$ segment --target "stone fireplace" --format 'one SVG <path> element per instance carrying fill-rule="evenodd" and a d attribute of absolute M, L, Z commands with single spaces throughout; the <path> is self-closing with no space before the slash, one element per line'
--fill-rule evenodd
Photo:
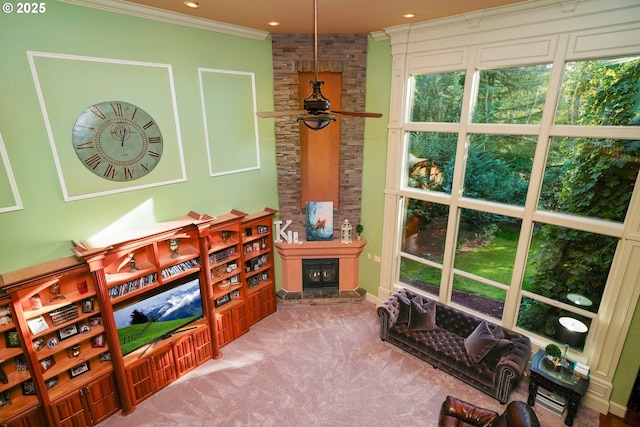
<path fill-rule="evenodd" d="M 367 241 L 355 241 L 350 244 L 342 244 L 339 239 L 339 226 L 334 229 L 334 241 L 305 241 L 306 210 L 302 195 L 303 165 L 313 162 L 314 158 L 305 156 L 301 139 L 301 125 L 290 117 L 275 119 L 276 155 L 278 174 L 279 216 L 282 221 L 292 220 L 289 231 L 299 233 L 302 244 L 275 243 L 282 261 L 282 288 L 277 294 L 283 304 L 316 304 L 361 301 L 367 292 L 359 288 L 358 275 L 359 257 Z M 365 111 L 367 35 L 320 35 L 318 37 L 318 73 L 340 73 L 340 103 L 335 109 L 351 111 Z M 333 202 L 333 224 L 339 225 L 347 218 L 354 226 L 360 222 L 364 136 L 364 117 L 338 118 L 336 122 L 329 125 L 339 128 L 339 142 L 332 150 L 339 150 L 337 160 L 339 167 L 334 173 L 338 182 L 337 201 Z M 302 108 L 301 100 L 310 93 L 301 93 L 301 81 L 308 79 L 304 74 L 314 71 L 314 39 L 312 34 L 272 34 L 272 51 L 274 78 L 274 110 L 293 110 Z M 337 273 L 338 282 L 329 289 L 315 288 L 303 289 L 302 259 L 338 259 Z M 322 186 L 330 180 L 324 177 L 316 177 Z M 324 129 L 315 134 L 322 136 Z M 323 202 L 328 200 L 306 200 Z"/>
<path fill-rule="evenodd" d="M 318 39 L 319 72 L 341 73 L 341 110 L 365 111 L 367 35 L 320 35 Z M 301 152 L 300 125 L 294 118 L 275 118 L 276 154 L 278 177 L 279 215 L 282 220 L 291 219 L 293 223 L 289 230 L 296 231 L 304 238 L 306 213 L 301 198 Z M 275 110 L 301 109 L 301 98 L 308 96 L 308 92 L 300 94 L 301 74 L 313 71 L 314 47 L 312 34 L 272 34 Z M 360 222 L 362 179 L 362 167 L 364 140 L 364 118 L 340 118 L 338 122 L 328 126 L 340 126 L 338 186 L 338 202 L 334 204 L 334 224 L 340 224 L 347 218 L 354 225 Z"/>

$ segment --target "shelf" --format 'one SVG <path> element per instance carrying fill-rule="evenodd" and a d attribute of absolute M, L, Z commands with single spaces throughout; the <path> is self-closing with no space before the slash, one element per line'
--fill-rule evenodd
<path fill-rule="evenodd" d="M 125 283 L 132 281 L 148 275 L 156 271 L 155 265 L 145 262 L 136 265 L 137 271 L 133 272 L 130 271 L 114 273 L 107 274 L 105 275 L 108 286 L 111 288 L 117 285 Z"/>
<path fill-rule="evenodd" d="M 217 288 L 217 285 L 225 280 L 230 279 L 237 276 L 239 282 L 239 277 L 241 272 L 242 271 L 237 268 L 236 269 L 232 269 L 231 272 L 226 272 L 226 269 L 224 274 L 220 275 L 215 275 L 212 271 L 211 277 L 212 285 L 214 285 L 214 289 Z"/>
<path fill-rule="evenodd" d="M 215 267 L 219 265 L 225 265 L 234 261 L 240 259 L 240 255 L 234 252 L 233 254 L 226 254 L 226 256 L 222 256 L 225 254 L 222 254 L 216 257 L 212 253 L 209 257 L 210 266 L 211 268 Z M 223 251 L 219 251 L 215 253 L 219 253 Z"/>
<path fill-rule="evenodd" d="M 91 369 L 93 364 L 98 364 L 98 355 L 109 351 L 109 349 L 105 347 L 99 348 L 92 348 L 89 343 L 88 345 L 82 345 L 79 357 L 68 357 L 65 352 L 59 352 L 56 354 L 63 357 L 55 358 L 55 364 L 42 373 L 43 377 L 45 381 L 57 376 L 68 376 L 68 371 L 73 368 L 85 362 L 90 362 L 89 365 Z M 100 364 L 110 364 L 110 362 L 100 362 Z M 80 377 L 76 377 L 71 380 L 73 380 Z"/>
<path fill-rule="evenodd" d="M 161 272 L 161 282 L 166 283 L 199 271 L 200 267 L 200 261 L 198 257 L 196 257 L 164 268 Z"/>
<path fill-rule="evenodd" d="M 63 294 L 65 298 L 57 300 L 55 303 L 50 302 L 46 304 L 43 301 L 43 307 L 36 310 L 26 310 L 23 312 L 25 320 L 29 320 L 49 313 L 56 310 L 83 300 L 96 297 L 96 293 L 93 289 L 89 292 L 81 293 L 78 291 L 74 291 Z"/>
<path fill-rule="evenodd" d="M 112 281 L 114 277 L 124 275 L 121 280 L 123 281 L 130 280 L 138 275 L 140 271 L 151 270 L 156 268 L 156 257 L 153 245 L 149 245 L 141 246 L 113 253 L 106 256 L 104 262 L 104 272 L 108 282 Z M 136 270 L 131 271 L 132 267 Z M 126 275 L 133 275 L 131 277 Z"/>
<path fill-rule="evenodd" d="M 113 367 L 111 362 L 101 362 L 96 359 L 90 361 L 89 366 L 90 370 L 80 375 L 70 379 L 67 372 L 63 372 L 59 374 L 58 383 L 48 390 L 49 398 L 54 401 L 68 393 L 71 386 L 73 390 L 77 390 L 85 386 L 96 378 L 113 371 Z M 83 362 L 79 361 L 73 367 Z"/>
<path fill-rule="evenodd" d="M 170 254 L 167 254 L 160 257 L 159 269 L 163 269 L 171 266 L 185 262 L 199 257 L 199 252 L 195 249 L 191 247 L 187 247 L 185 250 L 180 250 L 178 256 L 174 257 Z"/>
<path fill-rule="evenodd" d="M 245 301 L 231 299 L 230 301 L 220 306 L 216 307 L 216 313 L 219 314 L 240 306 L 245 303 L 243 302 Z"/>
<path fill-rule="evenodd" d="M 259 257 L 263 255 L 269 254 L 273 251 L 267 248 L 257 251 L 253 251 L 245 252 L 245 262 L 247 262 L 251 260 Z"/>
<path fill-rule="evenodd" d="M 270 237 L 270 233 L 268 231 L 267 233 L 259 234 L 253 234 L 250 236 L 245 236 L 243 239 L 243 244 L 253 243 L 261 239 Z"/>
<path fill-rule="evenodd" d="M 48 326 L 48 328 L 39 333 L 35 334 L 30 334 L 30 338 L 32 341 L 38 338 L 44 337 L 65 328 L 75 324 L 81 323 L 81 321 L 86 320 L 92 317 L 100 315 L 100 311 L 96 308 L 91 312 L 83 313 L 79 307 L 77 307 L 78 311 L 78 317 L 63 323 L 56 325 L 52 325 L 50 321 L 45 320 Z"/>
<path fill-rule="evenodd" d="M 137 294 L 145 288 L 152 287 L 159 284 L 156 271 L 154 270 L 147 270 L 146 274 L 134 279 L 109 288 L 109 295 L 112 303 L 122 300 Z"/>
<path fill-rule="evenodd" d="M 25 412 L 30 409 L 36 406 L 39 402 L 37 396 L 31 395 L 25 396 L 20 393 L 12 393 L 10 397 L 11 399 L 11 404 L 7 405 L 0 409 L 0 420 L 5 420 L 9 418 L 18 413 Z"/>
<path fill-rule="evenodd" d="M 232 247 L 237 245 L 241 242 L 237 236 L 239 232 L 235 231 L 234 232 L 236 236 L 232 238 L 228 241 L 227 242 L 223 242 L 212 245 L 211 246 L 208 253 L 212 253 L 220 251 L 225 249 L 226 248 Z"/>
<path fill-rule="evenodd" d="M 242 289 L 242 285 L 243 284 L 240 283 L 233 285 L 228 288 L 221 290 L 216 287 L 213 292 L 213 299 L 217 299 L 236 290 Z"/>
<path fill-rule="evenodd" d="M 257 284 L 254 286 L 250 287 L 249 286 L 247 291 L 250 295 L 251 294 L 258 292 L 270 286 L 275 286 L 274 281 L 271 279 L 266 279 L 268 280 L 261 281 Z"/>
<path fill-rule="evenodd" d="M 16 347 L 14 348 L 10 347 L 6 348 L 2 347 L 4 348 L 0 348 L 2 350 L 3 354 L 2 356 L 5 362 L 7 362 L 12 359 L 16 356 L 23 354 L 23 351 L 21 347 Z M 1 361 L 0 364 L 2 363 Z"/>
<path fill-rule="evenodd" d="M 12 329 L 16 329 L 14 322 L 10 322 L 10 323 L 3 325 L 0 326 L 0 333 L 4 333 L 4 332 L 12 330 Z"/>
<path fill-rule="evenodd" d="M 41 360 L 49 356 L 51 356 L 61 352 L 61 350 L 65 350 L 83 342 L 94 337 L 104 333 L 105 331 L 103 326 L 93 326 L 89 333 L 79 333 L 67 339 L 60 341 L 55 347 L 51 348 L 46 346 L 41 349 L 35 353 L 38 359 Z"/>
<path fill-rule="evenodd" d="M 14 387 L 19 386 L 23 382 L 27 380 L 31 379 L 31 375 L 28 369 L 24 371 L 14 371 L 7 373 L 8 383 L 4 384 L 0 383 L 0 392 L 3 392 L 9 390 Z M 7 359 L 7 363 L 12 363 L 14 362 L 9 362 Z"/>

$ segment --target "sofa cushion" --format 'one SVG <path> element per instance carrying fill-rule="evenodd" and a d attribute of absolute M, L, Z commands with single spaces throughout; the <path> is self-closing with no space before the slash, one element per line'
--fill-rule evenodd
<path fill-rule="evenodd" d="M 412 307 L 410 315 L 410 319 L 409 328 L 418 331 L 428 331 L 433 330 L 436 326 L 436 305 L 435 301 L 425 300 L 420 297 L 417 297 L 412 300 Z"/>
<path fill-rule="evenodd" d="M 410 320 L 411 312 L 411 302 L 407 296 L 399 293 L 398 292 L 397 296 L 399 303 L 399 312 L 397 322 L 398 325 L 404 324 L 408 324 Z"/>
<path fill-rule="evenodd" d="M 513 348 L 513 342 L 506 338 L 503 327 L 493 324 L 489 324 L 489 328 L 494 336 L 498 341 L 495 347 L 493 347 L 485 357 L 484 360 L 486 362 L 491 366 L 497 365 L 501 358 L 503 354 L 509 351 Z"/>
<path fill-rule="evenodd" d="M 478 363 L 497 345 L 498 341 L 492 333 L 486 321 L 482 321 L 471 334 L 464 341 L 464 346 L 470 360 L 474 363 Z"/>
<path fill-rule="evenodd" d="M 494 366 L 498 364 L 503 355 L 504 354 L 509 351 L 513 348 L 513 342 L 507 339 L 502 338 L 498 340 L 497 344 L 491 349 L 484 359 L 490 366 Z"/>

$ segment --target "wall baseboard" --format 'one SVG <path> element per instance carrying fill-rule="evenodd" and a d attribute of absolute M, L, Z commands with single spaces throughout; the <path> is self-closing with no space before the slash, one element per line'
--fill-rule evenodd
<path fill-rule="evenodd" d="M 623 406 L 615 402 L 610 401 L 609 404 L 609 413 L 610 413 L 617 416 L 621 418 L 625 418 L 627 411 L 628 410 L 626 406 Z"/>

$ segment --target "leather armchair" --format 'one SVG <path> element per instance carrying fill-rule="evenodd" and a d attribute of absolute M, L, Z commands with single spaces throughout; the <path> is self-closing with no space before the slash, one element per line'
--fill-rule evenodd
<path fill-rule="evenodd" d="M 510 403 L 502 414 L 462 401 L 451 396 L 448 396 L 442 405 L 439 420 L 439 427 L 540 427 L 540 423 L 532 409 L 527 403 L 519 401 L 514 401 Z"/>

